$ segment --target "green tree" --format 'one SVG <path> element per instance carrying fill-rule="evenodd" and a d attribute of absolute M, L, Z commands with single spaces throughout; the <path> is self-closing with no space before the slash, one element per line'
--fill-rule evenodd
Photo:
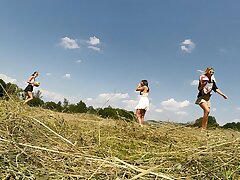
<path fill-rule="evenodd" d="M 118 116 L 115 110 L 110 106 L 107 107 L 103 109 L 100 109 L 98 112 L 99 115 L 104 118 L 110 118 L 117 119 L 118 117 Z"/>
<path fill-rule="evenodd" d="M 14 99 L 24 99 L 24 93 L 25 95 L 24 91 L 15 84 L 11 83 L 10 82 L 6 84 L 1 78 L 0 81 L 0 97 L 6 96 L 5 97 L 5 98 L 7 101 L 10 97 Z"/>
<path fill-rule="evenodd" d="M 89 106 L 88 108 L 87 106 L 87 112 L 90 114 L 97 114 L 97 110 L 94 109 L 93 106 Z"/>
<path fill-rule="evenodd" d="M 37 92 L 33 93 L 33 94 L 35 98 L 39 98 L 42 99 L 42 93 L 39 89 Z"/>
<path fill-rule="evenodd" d="M 13 84 L 9 82 L 9 83 L 6 84 L 6 90 L 9 95 L 16 95 L 16 94 L 18 87 L 16 84 Z"/>
<path fill-rule="evenodd" d="M 50 101 L 52 102 L 45 102 L 43 106 L 43 108 L 52 110 L 56 110 L 58 106 L 58 104 L 55 104 L 57 103 Z"/>
<path fill-rule="evenodd" d="M 134 112 L 125 110 L 123 109 L 116 109 L 117 114 L 119 117 L 119 118 L 127 121 L 131 121 L 135 119 L 135 117 Z"/>
<path fill-rule="evenodd" d="M 40 98 L 42 98 L 42 95 L 40 94 L 42 94 L 40 90 L 36 91 L 38 92 L 33 93 L 33 99 L 32 100 L 28 102 L 29 106 L 40 107 L 44 105 L 44 101 Z"/>
<path fill-rule="evenodd" d="M 240 122 L 234 123 L 236 122 L 231 122 L 233 123 L 228 123 L 223 126 L 223 128 L 228 129 L 229 128 L 240 131 Z"/>
<path fill-rule="evenodd" d="M 209 116 L 208 119 L 208 123 L 207 127 L 219 127 L 219 124 L 217 122 L 215 117 L 211 116 Z M 202 127 L 202 117 L 198 119 L 195 121 L 195 122 L 194 126 L 197 127 Z"/>
<path fill-rule="evenodd" d="M 81 101 L 76 104 L 70 104 L 69 107 L 69 112 L 78 113 L 86 113 L 87 111 L 87 107 L 85 103 L 81 100 Z"/>
<path fill-rule="evenodd" d="M 69 104 L 67 110 L 65 112 L 73 113 L 77 113 L 77 109 L 75 104 Z"/>
<path fill-rule="evenodd" d="M 63 109 L 62 112 L 68 112 L 69 110 L 69 101 L 65 98 L 64 97 L 63 106 L 62 105 Z"/>
<path fill-rule="evenodd" d="M 103 109 L 101 108 L 97 108 L 96 110 L 98 115 L 99 115 L 104 118 L 108 118 L 119 119 L 127 121 L 131 121 L 135 119 L 134 112 L 125 110 L 123 109 L 117 108 L 113 108 L 110 106 L 107 107 Z"/>
<path fill-rule="evenodd" d="M 57 108 L 55 109 L 59 112 L 62 112 L 63 109 L 61 101 L 60 100 L 57 104 Z"/>
<path fill-rule="evenodd" d="M 9 83 L 6 84 L 4 94 L 5 96 L 6 94 L 5 98 L 7 101 L 10 97 L 13 98 L 20 98 L 18 97 L 18 93 L 17 89 L 18 91 L 18 86 L 15 84 L 13 84 L 9 82 Z"/>
<path fill-rule="evenodd" d="M 86 113 L 87 111 L 87 107 L 85 103 L 81 100 L 81 101 L 76 104 L 77 112 L 82 113 Z"/>

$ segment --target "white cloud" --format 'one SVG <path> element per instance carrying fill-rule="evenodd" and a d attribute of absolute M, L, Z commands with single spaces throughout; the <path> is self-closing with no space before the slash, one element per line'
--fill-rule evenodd
<path fill-rule="evenodd" d="M 188 39 L 184 40 L 181 44 L 181 50 L 185 52 L 190 53 L 195 49 L 195 44 L 191 39 Z"/>
<path fill-rule="evenodd" d="M 88 48 L 99 52 L 101 51 L 101 48 L 96 46 L 100 44 L 100 39 L 94 36 L 92 38 L 91 36 L 87 42 L 89 44 Z"/>
<path fill-rule="evenodd" d="M 126 106 L 124 108 L 128 110 L 134 111 L 135 108 L 138 103 L 138 101 L 136 100 L 123 100 L 122 102 L 126 104 Z"/>
<path fill-rule="evenodd" d="M 214 112 L 218 110 L 216 108 L 212 108 L 213 113 Z"/>
<path fill-rule="evenodd" d="M 195 86 L 199 84 L 199 80 L 193 80 L 191 83 L 192 86 Z"/>
<path fill-rule="evenodd" d="M 187 47 L 182 45 L 181 46 L 181 50 L 187 52 L 189 51 Z"/>
<path fill-rule="evenodd" d="M 78 64 L 82 62 L 82 61 L 83 60 L 81 60 L 74 61 Z"/>
<path fill-rule="evenodd" d="M 237 107 L 236 110 L 240 111 L 240 107 Z"/>
<path fill-rule="evenodd" d="M 10 83 L 8 82 L 12 83 L 16 83 L 17 81 L 17 80 L 8 76 L 4 74 L 0 74 L 0 79 L 1 79 L 6 83 Z"/>
<path fill-rule="evenodd" d="M 162 109 L 158 108 L 159 109 L 155 109 L 155 111 L 160 113 L 164 111 Z"/>
<path fill-rule="evenodd" d="M 101 100 L 100 101 L 104 100 L 111 99 L 111 101 L 117 101 L 121 99 L 125 99 L 130 97 L 129 96 L 128 93 L 101 93 L 103 94 L 99 94 L 97 98 L 97 100 Z"/>
<path fill-rule="evenodd" d="M 90 45 L 94 46 L 100 44 L 100 39 L 94 36 L 92 37 L 91 38 L 90 36 L 89 41 L 87 41 Z"/>
<path fill-rule="evenodd" d="M 180 102 L 175 101 L 174 98 L 172 98 L 166 101 L 161 102 L 161 106 L 162 105 L 164 109 L 172 111 L 176 111 L 182 108 L 186 107 L 190 105 L 190 102 L 187 100 Z"/>
<path fill-rule="evenodd" d="M 71 74 L 66 74 L 62 77 L 65 79 L 71 79 Z"/>
<path fill-rule="evenodd" d="M 100 93 L 96 98 L 92 98 L 90 97 L 86 99 L 87 101 L 85 102 L 89 105 L 96 107 L 105 107 L 109 105 L 113 107 L 116 107 L 125 109 L 129 109 L 133 110 L 137 103 L 137 101 L 129 99 L 129 94 L 127 93 Z"/>
<path fill-rule="evenodd" d="M 174 114 L 176 114 L 182 116 L 187 116 L 188 115 L 187 112 L 183 111 L 179 111 Z"/>
<path fill-rule="evenodd" d="M 62 101 L 64 98 L 64 96 L 58 93 L 52 92 L 45 90 L 41 89 L 40 91 L 41 91 L 43 96 L 45 96 L 45 98 L 50 99 L 56 101 Z"/>
<path fill-rule="evenodd" d="M 41 92 L 43 96 L 43 98 L 47 100 L 48 101 L 63 101 L 64 99 L 65 98 L 72 102 L 76 102 L 79 100 L 75 97 L 67 97 L 59 93 L 53 92 L 48 91 L 43 89 L 40 89 Z"/>
<path fill-rule="evenodd" d="M 202 70 L 201 70 L 197 70 L 197 72 L 201 75 L 202 75 L 206 72 Z"/>
<path fill-rule="evenodd" d="M 88 46 L 88 48 L 99 52 L 102 50 L 98 47 L 92 46 Z"/>
<path fill-rule="evenodd" d="M 233 118 L 233 122 L 240 122 L 240 119 L 236 119 L 238 118 L 234 119 Z"/>
<path fill-rule="evenodd" d="M 61 39 L 60 45 L 66 49 L 75 49 L 80 48 L 76 40 L 66 37 L 62 38 Z"/>
<path fill-rule="evenodd" d="M 53 74 L 49 73 L 46 73 L 46 76 L 51 76 Z"/>

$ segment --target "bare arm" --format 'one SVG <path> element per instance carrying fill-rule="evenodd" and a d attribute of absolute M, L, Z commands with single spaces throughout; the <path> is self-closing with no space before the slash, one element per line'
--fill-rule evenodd
<path fill-rule="evenodd" d="M 136 91 L 143 91 L 144 90 L 144 86 L 143 85 L 142 87 L 140 82 L 136 88 Z"/>
<path fill-rule="evenodd" d="M 216 88 L 216 92 L 220 95 L 225 99 L 229 99 L 228 98 L 226 95 L 221 92 L 221 90 L 217 89 Z"/>
<path fill-rule="evenodd" d="M 146 93 L 148 91 L 148 87 L 146 86 L 142 86 L 139 82 L 139 84 L 136 89 L 136 91 L 140 91 Z"/>
<path fill-rule="evenodd" d="M 201 82 L 200 80 L 198 88 L 199 91 L 203 90 L 204 86 L 208 83 L 206 82 Z"/>

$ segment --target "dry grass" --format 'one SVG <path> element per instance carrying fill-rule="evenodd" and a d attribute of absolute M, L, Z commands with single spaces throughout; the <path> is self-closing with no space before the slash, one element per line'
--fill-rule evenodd
<path fill-rule="evenodd" d="M 0 101 L 0 179 L 96 179 L 203 179 L 240 179 L 240 133 L 235 131 L 218 129 L 212 130 L 208 130 L 203 132 L 197 129 L 169 123 L 155 124 L 147 124 L 142 128 L 127 122 L 108 119 L 104 119 L 88 114 L 70 114 L 58 113 L 38 108 L 31 108 L 18 102 L 8 101 Z"/>

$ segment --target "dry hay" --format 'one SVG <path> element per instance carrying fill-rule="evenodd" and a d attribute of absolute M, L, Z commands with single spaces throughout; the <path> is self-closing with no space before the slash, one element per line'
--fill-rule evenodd
<path fill-rule="evenodd" d="M 219 129 L 203 131 L 197 129 L 169 123 L 155 124 L 148 124 L 141 128 L 134 124 L 118 120 L 105 119 L 95 116 L 87 114 L 69 114 L 59 113 L 39 108 L 33 108 L 23 105 L 19 102 L 8 101 L 0 101 L 0 179 L 76 179 L 151 179 L 236 179 L 240 178 L 240 133 L 236 131 Z"/>

